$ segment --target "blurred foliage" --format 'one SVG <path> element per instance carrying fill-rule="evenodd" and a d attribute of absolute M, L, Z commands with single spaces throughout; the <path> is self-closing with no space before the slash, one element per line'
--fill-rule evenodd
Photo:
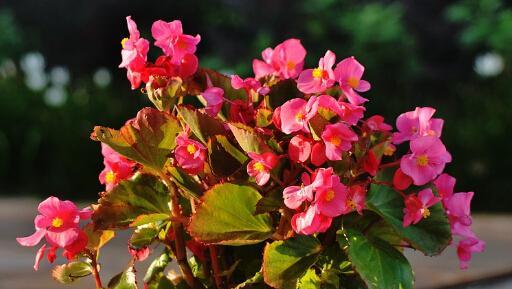
<path fill-rule="evenodd" d="M 392 124 L 398 114 L 418 106 L 432 106 L 438 109 L 437 116 L 445 119 L 444 141 L 455 158 L 446 170 L 458 178 L 457 189 L 461 191 L 475 190 L 475 208 L 481 210 L 512 211 L 512 186 L 509 181 L 508 163 L 512 163 L 510 132 L 512 101 L 512 72 L 508 66 L 512 60 L 512 7 L 503 0 L 463 0 L 450 4 L 440 1 L 272 0 L 144 1 L 126 0 L 98 1 L 93 4 L 85 0 L 55 0 L 51 3 L 25 0 L 5 0 L 10 10 L 0 10 L 0 71 L 2 59 L 12 59 L 17 63 L 25 52 L 37 50 L 44 54 L 50 67 L 64 64 L 69 67 L 73 79 L 66 88 L 67 100 L 61 107 L 48 107 L 43 98 L 44 91 L 31 91 L 25 86 L 22 72 L 5 79 L 0 72 L 0 111 L 3 120 L 0 124 L 0 179 L 4 185 L 1 193 L 59 194 L 75 198 L 94 198 L 101 189 L 96 176 L 102 168 L 98 145 L 87 139 L 94 124 L 118 127 L 127 119 L 134 116 L 137 107 L 150 104 L 139 91 L 130 91 L 124 70 L 114 70 L 120 62 L 120 39 L 127 35 L 124 17 L 132 14 L 144 37 L 150 38 L 151 23 L 157 19 L 182 19 L 185 32 L 192 34 L 199 33 L 202 38 L 198 51 L 202 66 L 247 76 L 251 75 L 251 60 L 260 56 L 261 51 L 290 37 L 300 38 L 308 51 L 307 66 L 314 66 L 327 49 L 334 51 L 340 59 L 354 54 L 366 67 L 365 78 L 372 82 L 372 90 L 366 94 L 371 101 L 368 105 L 368 115 L 380 113 Z M 495 52 L 503 58 L 504 68 L 498 75 L 485 77 L 475 73 L 475 59 L 486 52 Z M 98 67 L 107 67 L 113 71 L 111 85 L 104 88 L 96 87 L 91 80 L 92 74 Z M 149 56 L 153 58 L 159 50 L 153 49 Z"/>

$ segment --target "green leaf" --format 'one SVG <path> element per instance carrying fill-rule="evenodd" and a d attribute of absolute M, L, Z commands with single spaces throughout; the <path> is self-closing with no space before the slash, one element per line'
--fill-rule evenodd
<path fill-rule="evenodd" d="M 167 214 L 159 213 L 155 213 L 153 214 L 147 214 L 138 216 L 129 226 L 132 227 L 137 227 L 139 226 L 167 220 L 171 217 Z"/>
<path fill-rule="evenodd" d="M 152 175 L 138 174 L 133 179 L 120 182 L 113 190 L 104 193 L 94 211 L 92 218 L 95 225 L 95 229 L 102 229 L 125 228 L 135 221 L 140 215 L 155 214 L 155 213 L 171 215 L 168 205 L 170 198 L 166 186 L 156 177 Z"/>
<path fill-rule="evenodd" d="M 98 126 L 94 128 L 91 138 L 104 143 L 120 154 L 143 165 L 156 170 L 161 170 L 168 159 L 168 156 L 176 144 L 176 137 L 181 130 L 181 126 L 176 118 L 169 114 L 152 108 L 144 108 L 138 112 L 137 116 L 133 121 L 126 124 L 119 130 Z"/>
<path fill-rule="evenodd" d="M 270 149 L 263 139 L 253 130 L 253 128 L 247 126 L 239 123 L 228 123 L 228 125 L 240 146 L 245 152 L 254 152 L 259 154 L 270 151 Z"/>
<path fill-rule="evenodd" d="M 219 120 L 199 111 L 199 110 L 186 106 L 181 105 L 176 107 L 180 116 L 194 134 L 199 140 L 205 144 L 207 144 L 208 138 L 215 135 L 222 134 L 220 135 L 227 133 L 223 125 Z"/>
<path fill-rule="evenodd" d="M 149 284 L 153 283 L 163 275 L 165 269 L 168 265 L 170 263 L 171 259 L 167 250 L 164 250 L 164 251 L 159 257 L 152 261 L 152 262 L 147 270 L 145 275 L 144 278 L 144 283 Z"/>
<path fill-rule="evenodd" d="M 451 242 L 451 233 L 449 224 L 446 216 L 440 203 L 429 208 L 430 212 L 430 216 L 426 219 L 422 219 L 418 224 L 409 226 L 404 228 L 402 224 L 404 203 L 401 195 L 388 186 L 372 184 L 368 193 L 366 201 L 367 208 L 378 214 L 404 239 L 411 245 L 425 254 L 431 256 L 439 254 Z"/>
<path fill-rule="evenodd" d="M 198 199 L 203 194 L 203 190 L 197 181 L 190 175 L 185 172 L 181 169 L 177 167 L 168 167 L 167 170 L 171 175 L 176 185 L 190 198 Z"/>
<path fill-rule="evenodd" d="M 300 278 L 298 283 L 297 286 L 298 289 L 321 289 L 321 281 L 320 277 L 317 276 L 315 270 L 313 269 L 308 269 L 307 271 L 302 278 Z"/>
<path fill-rule="evenodd" d="M 277 211 L 282 207 L 284 203 L 282 193 L 282 189 L 277 189 L 279 190 L 274 190 L 270 192 L 265 196 L 259 200 L 256 206 L 256 209 L 255 214 L 259 214 L 269 212 Z"/>
<path fill-rule="evenodd" d="M 155 77 L 148 82 L 146 86 L 147 95 L 150 100 L 159 110 L 164 111 L 169 111 L 171 107 L 175 104 L 180 94 L 183 94 L 184 90 L 182 86 L 183 82 L 181 78 L 177 77 L 173 77 L 169 79 L 166 77 L 161 78 L 159 77 Z"/>
<path fill-rule="evenodd" d="M 230 176 L 236 172 L 240 169 L 242 165 L 248 158 L 240 151 L 236 147 L 232 145 L 226 137 L 221 135 L 216 135 L 218 136 L 211 137 L 208 142 L 208 160 L 213 172 L 216 176 L 222 177 L 226 177 Z"/>
<path fill-rule="evenodd" d="M 135 231 L 132 235 L 129 241 L 131 247 L 138 249 L 149 246 L 158 236 L 159 231 L 157 228 L 149 227 L 145 227 L 135 230 Z"/>
<path fill-rule="evenodd" d="M 108 289 L 138 289 L 136 281 L 136 277 L 135 272 L 133 266 L 129 266 L 125 271 L 118 274 L 111 279 L 107 285 Z"/>
<path fill-rule="evenodd" d="M 330 123 L 325 119 L 325 118 L 318 114 L 312 118 L 310 119 L 309 124 L 310 130 L 315 141 L 316 140 L 321 140 L 321 134 L 324 130 L 326 125 Z"/>
<path fill-rule="evenodd" d="M 258 243 L 270 237 L 273 230 L 272 221 L 268 214 L 253 215 L 258 201 L 261 197 L 257 190 L 250 186 L 240 185 L 228 183 L 223 183 L 215 186 L 205 193 L 201 203 L 192 217 L 188 228 L 190 235 L 204 243 L 210 244 L 241 245 L 253 244 Z"/>
<path fill-rule="evenodd" d="M 261 127 L 265 127 L 269 126 L 272 122 L 273 111 L 269 109 L 265 108 L 259 108 L 256 113 L 256 117 L 255 118 L 256 122 L 256 126 Z"/>
<path fill-rule="evenodd" d="M 115 231 L 111 230 L 94 230 L 94 223 L 89 223 L 84 227 L 84 231 L 88 238 L 88 243 L 86 248 L 96 253 L 96 258 L 99 259 L 100 253 L 100 248 L 102 247 L 112 239 L 115 237 Z"/>
<path fill-rule="evenodd" d="M 283 241 L 275 241 L 266 245 L 263 257 L 263 273 L 265 282 L 272 287 L 280 289 L 296 288 L 297 281 L 317 260 L 322 248 L 321 244 L 315 237 L 299 235 Z"/>
<path fill-rule="evenodd" d="M 297 86 L 295 81 L 291 79 L 283 80 L 272 86 L 270 90 L 268 99 L 271 107 L 275 109 L 277 107 L 282 105 L 287 101 L 297 97 L 304 98 L 303 94 L 298 91 Z"/>
<path fill-rule="evenodd" d="M 361 233 L 355 230 L 349 229 L 338 234 L 338 240 L 343 248 L 348 242 L 347 253 L 355 269 L 370 289 L 413 289 L 413 273 L 410 265 L 405 257 L 396 249 L 384 241 L 378 238 L 367 238 Z"/>
<path fill-rule="evenodd" d="M 80 278 L 88 276 L 92 273 L 92 268 L 90 264 L 85 262 L 79 261 L 71 262 L 67 264 L 59 265 L 54 267 L 52 271 L 52 277 L 59 282 L 63 284 L 69 284 L 75 281 Z"/>

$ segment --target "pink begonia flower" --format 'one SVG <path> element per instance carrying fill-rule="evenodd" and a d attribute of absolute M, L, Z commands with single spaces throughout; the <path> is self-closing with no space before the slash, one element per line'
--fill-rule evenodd
<path fill-rule="evenodd" d="M 412 194 L 407 196 L 404 201 L 405 203 L 403 223 L 403 226 L 406 227 L 412 224 L 416 224 L 423 218 L 427 218 L 430 216 L 430 212 L 428 208 L 434 205 L 439 202 L 441 198 L 435 196 L 431 189 L 424 189 L 417 194 L 419 195 Z"/>
<path fill-rule="evenodd" d="M 444 200 L 450 198 L 453 194 L 456 181 L 456 179 L 448 174 L 444 173 L 443 172 L 434 182 L 434 184 L 437 189 L 439 194 L 443 199 Z"/>
<path fill-rule="evenodd" d="M 443 200 L 443 204 L 446 210 L 451 227 L 452 233 L 453 234 L 466 237 L 473 237 L 475 236 L 471 228 L 472 222 L 470 206 L 471 206 L 471 201 L 474 194 L 473 192 L 468 192 L 466 193 L 456 193 L 449 197 Z"/>
<path fill-rule="evenodd" d="M 366 110 L 366 108 L 362 106 L 359 106 L 348 103 L 341 101 L 339 101 L 342 110 L 342 114 L 341 116 L 342 120 L 346 122 L 351 125 L 356 125 L 360 119 L 362 119 Z"/>
<path fill-rule="evenodd" d="M 135 162 L 127 159 L 122 156 L 116 152 L 107 145 L 102 142 L 102 154 L 104 158 L 104 162 L 105 167 L 99 176 L 100 183 L 106 185 L 106 191 L 110 191 L 121 181 L 130 178 L 134 174 L 134 170 L 136 166 Z"/>
<path fill-rule="evenodd" d="M 292 229 L 298 234 L 309 235 L 325 232 L 330 226 L 332 222 L 332 218 L 320 214 L 316 206 L 317 205 L 312 205 L 304 212 L 298 213 L 293 216 L 291 220 Z"/>
<path fill-rule="evenodd" d="M 365 189 L 362 186 L 358 185 L 354 185 L 350 187 L 350 188 L 347 195 L 347 199 L 346 203 L 348 208 L 345 210 L 344 214 L 346 214 L 354 210 L 358 212 L 361 216 L 365 207 L 366 193 Z"/>
<path fill-rule="evenodd" d="M 281 107 L 277 107 L 273 112 L 272 118 L 272 122 L 276 128 L 282 131 L 281 124 L 281 117 L 280 115 Z"/>
<path fill-rule="evenodd" d="M 203 144 L 197 141 L 191 139 L 185 134 L 180 134 L 176 139 L 177 145 L 175 149 L 174 155 L 179 167 L 189 174 L 194 175 L 198 174 L 202 172 L 204 168 L 204 164 L 206 157 L 206 149 Z"/>
<path fill-rule="evenodd" d="M 451 156 L 439 138 L 431 136 L 424 136 L 411 140 L 410 145 L 412 153 L 403 156 L 400 163 L 400 167 L 404 173 L 412 178 L 415 185 L 420 186 L 434 179 L 443 172 L 446 163 L 451 162 Z"/>
<path fill-rule="evenodd" d="M 470 237 L 459 241 L 457 248 L 457 254 L 460 261 L 460 269 L 467 269 L 472 258 L 472 253 L 479 253 L 484 251 L 486 246 L 485 242 L 477 238 Z"/>
<path fill-rule="evenodd" d="M 139 87 L 144 77 L 144 71 L 147 59 L 147 54 L 149 50 L 149 41 L 143 38 L 141 38 L 135 22 L 131 18 L 131 16 L 127 16 L 126 19 L 129 32 L 129 38 L 125 38 L 121 41 L 122 49 L 121 53 L 122 61 L 119 67 L 127 69 L 127 77 L 131 83 L 132 89 L 135 89 Z"/>
<path fill-rule="evenodd" d="M 270 177 L 270 170 L 276 166 L 278 161 L 278 157 L 272 152 L 268 152 L 260 154 L 249 152 L 248 155 L 252 160 L 248 163 L 247 167 L 247 171 L 248 175 L 255 178 L 256 182 L 259 186 L 263 186 L 269 181 Z"/>
<path fill-rule="evenodd" d="M 309 202 L 313 201 L 314 186 L 311 185 L 311 181 L 310 177 L 307 173 L 303 173 L 301 177 L 302 183 L 300 186 L 290 186 L 285 188 L 283 192 L 283 196 L 284 202 L 287 207 L 291 209 L 296 209 L 300 207 L 304 201 L 308 200 Z"/>
<path fill-rule="evenodd" d="M 365 92 L 369 90 L 371 86 L 369 82 L 361 79 L 365 69 L 353 56 L 344 59 L 338 63 L 334 71 L 335 77 L 338 82 L 339 82 L 341 90 L 343 91 L 344 95 L 350 103 L 355 105 L 359 105 L 369 100 L 360 96 L 357 92 Z"/>
<path fill-rule="evenodd" d="M 304 163 L 308 160 L 311 153 L 312 144 L 312 140 L 311 140 L 306 137 L 302 135 L 295 135 L 290 141 L 288 147 L 288 154 L 291 161 Z"/>
<path fill-rule="evenodd" d="M 34 220 L 35 228 L 35 233 L 30 236 L 16 239 L 19 244 L 23 246 L 35 246 L 41 241 L 44 236 L 53 253 L 59 248 L 67 248 L 70 252 L 77 249 L 76 246 L 72 246 L 74 242 L 78 240 L 82 243 L 79 239 L 80 235 L 79 221 L 82 219 L 89 219 L 93 212 L 88 208 L 79 210 L 73 202 L 69 201 L 62 201 L 55 197 L 50 197 L 39 204 L 38 209 L 39 213 Z M 37 254 L 34 269 L 37 270 L 40 261 L 44 255 L 46 248 L 46 243 L 39 250 Z M 52 254 L 50 254 L 49 259 L 52 263 Z"/>
<path fill-rule="evenodd" d="M 151 30 L 152 35 L 155 40 L 155 46 L 160 47 L 163 51 L 165 55 L 172 57 L 172 62 L 175 64 L 179 64 L 187 54 L 194 54 L 196 51 L 196 47 L 201 39 L 199 35 L 194 36 L 183 34 L 182 24 L 180 20 L 176 20 L 171 22 L 167 22 L 160 20 L 153 22 Z"/>
<path fill-rule="evenodd" d="M 393 185 L 396 189 L 401 191 L 406 189 L 411 185 L 413 181 L 412 178 L 405 174 L 403 172 L 399 167 L 395 172 L 394 176 L 393 177 Z"/>
<path fill-rule="evenodd" d="M 298 78 L 297 83 L 297 87 L 301 92 L 306 93 L 319 93 L 324 91 L 332 86 L 335 82 L 334 77 L 334 73 L 332 68 L 335 63 L 336 57 L 332 51 L 328 50 L 325 54 L 319 61 L 318 67 L 314 69 L 309 69 L 302 71 Z"/>
<path fill-rule="evenodd" d="M 243 79 L 237 75 L 232 75 L 231 78 L 231 86 L 236 89 L 244 89 L 249 97 L 251 91 L 255 91 L 257 93 L 261 95 L 266 95 L 271 90 L 266 86 L 262 86 L 260 82 L 254 78 L 251 78 L 251 77 Z"/>
<path fill-rule="evenodd" d="M 392 130 L 392 126 L 384 122 L 384 117 L 383 117 L 379 115 L 374 115 L 366 120 L 366 124 L 368 127 L 369 128 L 374 131 L 388 131 Z"/>
<path fill-rule="evenodd" d="M 275 75 L 282 79 L 296 78 L 302 70 L 304 63 L 304 59 L 306 55 L 306 51 L 298 39 L 288 39 L 275 47 L 275 49 L 267 48 L 262 52 L 263 61 L 257 59 L 253 60 L 253 68 L 256 79 L 269 75 Z"/>
<path fill-rule="evenodd" d="M 347 206 L 347 193 L 348 189 L 345 185 L 341 183 L 339 176 L 333 175 L 331 178 L 331 186 L 326 188 L 322 188 L 317 191 L 315 197 L 315 203 L 319 212 L 323 215 L 329 217 L 336 217 L 344 213 Z"/>
<path fill-rule="evenodd" d="M 313 104 L 317 98 L 313 97 L 308 101 L 301 98 L 296 98 L 288 101 L 281 106 L 280 114 L 281 124 L 281 129 L 284 133 L 288 134 L 299 131 L 309 132 L 308 121 L 315 115 L 316 111 L 313 110 Z"/>
<path fill-rule="evenodd" d="M 311 102 L 311 112 L 317 112 L 323 116 L 324 118 L 329 119 L 337 115 L 343 117 L 344 112 L 340 103 L 336 99 L 329 95 L 321 95 L 314 98 Z"/>
<path fill-rule="evenodd" d="M 342 160 L 342 152 L 350 150 L 352 143 L 358 140 L 357 134 L 354 133 L 349 127 L 342 123 L 332 124 L 326 125 L 321 137 L 325 144 L 326 149 L 325 151 L 326 157 L 330 160 Z"/>
<path fill-rule="evenodd" d="M 172 58 L 168 56 L 163 55 L 158 57 L 154 64 L 148 63 L 144 72 L 142 81 L 147 82 L 146 78 L 149 78 L 149 76 L 163 76 L 169 78 L 173 77 L 178 76 L 183 79 L 187 78 L 191 76 L 197 71 L 198 67 L 198 61 L 197 57 L 193 54 L 186 54 L 183 58 L 180 63 L 176 64 L 172 62 Z"/>
<path fill-rule="evenodd" d="M 224 90 L 218 87 L 208 87 L 203 93 L 201 93 L 202 97 L 206 100 L 206 103 L 205 112 L 209 115 L 213 117 L 217 116 L 222 107 L 224 100 L 223 95 L 224 97 Z"/>
<path fill-rule="evenodd" d="M 332 176 L 334 175 L 334 171 L 332 167 L 327 167 L 329 168 L 319 168 L 313 173 L 312 177 L 313 181 L 312 180 L 312 185 L 315 190 L 328 188 L 332 187 Z"/>
<path fill-rule="evenodd" d="M 326 162 L 327 158 L 325 154 L 325 146 L 326 145 L 321 142 L 316 142 L 313 146 L 311 150 L 311 163 L 316 166 L 320 166 Z"/>
<path fill-rule="evenodd" d="M 430 107 L 418 107 L 413 111 L 403 113 L 397 118 L 396 125 L 398 132 L 393 133 L 393 143 L 398 144 L 415 138 L 421 136 L 433 136 L 440 137 L 441 135 L 444 121 L 441 119 L 432 117 L 436 110 Z"/>

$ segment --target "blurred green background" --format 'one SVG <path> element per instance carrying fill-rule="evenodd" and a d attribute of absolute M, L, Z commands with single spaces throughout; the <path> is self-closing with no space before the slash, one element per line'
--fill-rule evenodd
<path fill-rule="evenodd" d="M 476 191 L 474 209 L 481 211 L 512 211 L 512 189 L 510 173 L 512 138 L 512 6 L 504 0 L 469 0 L 457 1 L 427 0 L 405 1 L 293 0 L 237 0 L 139 1 L 115 0 L 92 1 L 80 0 L 2 0 L 0 8 L 0 196 L 29 195 L 45 196 L 51 194 L 74 199 L 94 199 L 101 190 L 97 177 L 102 168 L 99 144 L 89 141 L 89 134 L 95 124 L 117 127 L 133 116 L 139 108 L 150 104 L 139 91 L 131 91 L 124 71 L 117 68 L 120 61 L 120 40 L 128 34 L 124 17 L 131 14 L 145 37 L 149 38 L 152 21 L 181 19 L 186 33 L 202 35 L 198 51 L 200 65 L 246 76 L 251 75 L 251 62 L 266 46 L 273 46 L 290 37 L 300 38 L 308 52 L 307 65 L 312 67 L 328 48 L 342 58 L 354 54 L 366 67 L 366 77 L 372 84 L 372 90 L 365 95 L 372 101 L 368 104 L 368 114 L 382 114 L 392 124 L 397 115 L 418 106 L 433 106 L 438 110 L 436 115 L 445 119 L 444 141 L 455 160 L 446 170 L 458 178 L 457 191 Z"/>

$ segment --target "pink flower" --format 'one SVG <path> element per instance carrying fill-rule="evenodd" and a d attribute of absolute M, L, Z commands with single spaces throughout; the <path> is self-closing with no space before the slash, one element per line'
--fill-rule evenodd
<path fill-rule="evenodd" d="M 326 145 L 321 142 L 316 142 L 313 146 L 311 150 L 311 163 L 316 166 L 320 166 L 326 162 L 327 158 L 325 154 L 325 146 Z"/>
<path fill-rule="evenodd" d="M 299 131 L 309 132 L 308 121 L 315 115 L 316 111 L 312 110 L 312 105 L 316 99 L 313 96 L 308 102 L 301 98 L 296 98 L 288 101 L 282 105 L 280 111 L 281 129 L 284 133 L 288 134 Z"/>
<path fill-rule="evenodd" d="M 326 188 L 322 188 L 317 191 L 315 197 L 315 203 L 319 212 L 323 215 L 329 217 L 336 217 L 346 212 L 345 211 L 347 198 L 347 193 L 348 189 L 345 185 L 340 182 L 340 177 L 334 174 L 331 178 L 331 186 Z"/>
<path fill-rule="evenodd" d="M 35 233 L 27 237 L 16 239 L 19 244 L 23 246 L 35 246 L 45 237 L 46 241 L 51 247 L 53 253 L 58 248 L 67 248 L 69 255 L 78 249 L 73 243 L 78 240 L 83 243 L 79 238 L 80 236 L 79 221 L 82 219 L 90 219 L 92 212 L 89 208 L 79 210 L 73 202 L 69 201 L 62 201 L 55 197 L 50 197 L 39 204 L 38 209 L 39 213 L 34 220 L 35 228 Z M 34 269 L 37 270 L 40 261 L 44 255 L 46 248 L 46 243 L 39 250 L 37 254 Z M 49 258 L 52 263 L 52 259 L 50 254 Z M 80 251 L 84 248 L 81 246 Z"/>
<path fill-rule="evenodd" d="M 277 107 L 273 112 L 272 118 L 272 122 L 276 128 L 282 131 L 281 124 L 281 117 L 280 115 L 281 107 Z"/>
<path fill-rule="evenodd" d="M 335 99 L 329 95 L 321 95 L 311 99 L 309 103 L 311 103 L 311 112 L 314 113 L 318 112 L 321 115 L 328 120 L 337 115 L 343 118 L 343 110 L 341 104 Z"/>
<path fill-rule="evenodd" d="M 106 185 L 106 191 L 110 191 L 121 181 L 130 178 L 134 173 L 136 163 L 132 161 L 125 158 L 113 150 L 107 145 L 102 143 L 102 154 L 104 157 L 104 162 L 105 167 L 99 176 L 100 183 Z"/>
<path fill-rule="evenodd" d="M 309 202 L 313 201 L 314 186 L 311 184 L 311 180 L 309 174 L 303 173 L 301 177 L 302 183 L 300 186 L 290 186 L 284 189 L 283 194 L 284 203 L 288 208 L 292 209 L 296 209 L 300 207 L 304 201 L 308 200 Z"/>
<path fill-rule="evenodd" d="M 457 248 L 457 254 L 460 261 L 460 269 L 467 269 L 472 258 L 472 253 L 479 253 L 485 251 L 485 242 L 475 237 L 470 237 L 459 241 Z"/>
<path fill-rule="evenodd" d="M 448 174 L 444 173 L 439 176 L 434 182 L 434 184 L 437 189 L 439 194 L 443 199 L 443 200 L 448 199 L 453 195 L 454 187 L 455 187 L 456 179 Z"/>
<path fill-rule="evenodd" d="M 278 157 L 272 152 L 268 152 L 260 154 L 249 152 L 248 155 L 252 160 L 248 163 L 247 167 L 247 171 L 248 175 L 255 178 L 256 182 L 259 186 L 263 186 L 269 181 L 270 177 L 270 170 L 276 166 L 278 161 Z"/>
<path fill-rule="evenodd" d="M 363 166 L 363 170 L 368 173 L 372 176 L 376 176 L 380 163 L 381 159 L 376 157 L 375 154 L 371 148 L 364 159 Z"/>
<path fill-rule="evenodd" d="M 335 82 L 334 77 L 334 73 L 331 67 L 335 64 L 336 56 L 332 51 L 328 50 L 323 58 L 320 58 L 318 67 L 314 69 L 309 69 L 302 71 L 298 78 L 297 82 L 297 86 L 300 91 L 304 93 L 319 93 L 324 91 L 332 86 Z"/>
<path fill-rule="evenodd" d="M 471 229 L 472 220 L 471 215 L 470 207 L 472 198 L 474 194 L 473 192 L 469 192 L 465 193 L 456 193 L 449 197 L 443 200 L 443 204 L 446 210 L 453 234 L 461 236 L 470 237 L 474 237 L 474 234 Z"/>
<path fill-rule="evenodd" d="M 175 151 L 175 158 L 178 164 L 183 170 L 189 174 L 194 175 L 198 174 L 202 172 L 204 168 L 204 164 L 206 157 L 206 148 L 199 142 L 191 139 L 185 134 L 181 134 L 176 138 L 177 144 Z"/>
<path fill-rule="evenodd" d="M 365 68 L 353 57 L 346 58 L 339 62 L 336 67 L 334 72 L 336 80 L 338 81 L 343 92 L 345 96 L 351 104 L 358 105 L 362 104 L 368 100 L 360 96 L 357 92 L 365 92 L 369 90 L 371 86 L 369 82 L 361 79 Z"/>
<path fill-rule="evenodd" d="M 307 138 L 302 135 L 295 135 L 290 141 L 288 147 L 288 154 L 291 161 L 304 163 L 308 160 L 311 152 L 312 142 L 311 140 Z"/>
<path fill-rule="evenodd" d="M 420 186 L 436 178 L 444 169 L 446 163 L 451 162 L 451 155 L 447 151 L 443 143 L 438 138 L 431 136 L 424 136 L 415 139 L 410 142 L 410 146 L 412 153 L 402 157 L 400 167 L 404 173 L 412 178 L 415 185 Z"/>
<path fill-rule="evenodd" d="M 302 70 L 306 53 L 306 51 L 298 39 L 288 39 L 274 48 L 276 49 L 266 48 L 262 53 L 262 57 L 264 61 L 258 60 L 257 59 L 253 60 L 253 68 L 256 79 L 269 75 L 275 75 L 282 79 L 296 78 Z"/>
<path fill-rule="evenodd" d="M 346 203 L 348 207 L 348 210 L 345 210 L 344 214 L 345 214 L 353 210 L 356 210 L 361 216 L 365 207 L 366 193 L 366 191 L 362 186 L 358 185 L 354 185 L 350 187 L 350 188 L 347 195 L 347 199 Z"/>
<path fill-rule="evenodd" d="M 318 212 L 316 205 L 312 205 L 304 212 L 298 213 L 293 216 L 291 222 L 292 228 L 296 233 L 305 235 L 309 235 L 317 233 L 325 232 L 330 226 L 332 222 L 332 218 L 324 216 Z"/>
<path fill-rule="evenodd" d="M 143 75 L 147 59 L 147 54 L 149 50 L 149 43 L 145 38 L 141 38 L 135 22 L 131 18 L 131 16 L 127 16 L 126 19 L 130 36 L 129 38 L 125 38 L 121 41 L 122 49 L 121 53 L 122 57 L 122 61 L 119 67 L 122 68 L 127 68 L 127 77 L 131 83 L 132 89 L 135 89 L 139 87 L 144 77 Z"/>
<path fill-rule="evenodd" d="M 415 194 L 409 195 L 404 200 L 405 204 L 404 213 L 403 226 L 406 227 L 412 224 L 416 224 L 423 218 L 429 218 L 430 212 L 428 208 L 432 206 L 441 200 L 439 197 L 435 197 L 431 189 L 425 189 L 420 191 L 417 196 Z"/>
<path fill-rule="evenodd" d="M 237 75 L 233 75 L 232 77 L 231 75 L 231 86 L 236 89 L 244 89 L 246 92 L 248 96 L 250 96 L 252 91 L 253 91 L 261 95 L 267 95 L 270 89 L 266 86 L 262 86 L 260 82 L 254 78 L 247 78 L 243 79 Z"/>
<path fill-rule="evenodd" d="M 224 97 L 223 99 L 224 93 L 223 89 L 216 87 L 209 87 L 201 94 L 206 101 L 206 105 L 205 112 L 209 115 L 213 117 L 217 116 L 222 107 L 224 99 Z"/>
<path fill-rule="evenodd" d="M 435 109 L 428 107 L 416 107 L 415 111 L 411 111 L 401 114 L 396 121 L 396 126 L 399 132 L 393 133 L 393 143 L 399 144 L 405 141 L 411 140 L 419 136 L 433 136 L 440 137 L 444 120 L 437 118 L 432 119 L 433 114 L 435 113 Z"/>
<path fill-rule="evenodd" d="M 155 46 L 160 47 L 163 51 L 165 55 L 172 57 L 172 62 L 175 64 L 179 64 L 187 54 L 194 54 L 197 46 L 201 39 L 199 35 L 194 36 L 183 34 L 182 24 L 181 21 L 177 20 L 171 22 L 167 22 L 160 20 L 154 22 L 151 29 L 152 35 L 155 40 Z"/>
<path fill-rule="evenodd" d="M 349 127 L 342 123 L 332 124 L 326 125 L 325 129 L 321 136 L 321 137 L 325 144 L 326 148 L 325 152 L 326 156 L 329 160 L 342 160 L 342 152 L 350 150 L 351 146 L 351 142 L 354 142 L 358 140 L 357 136 Z"/>
<path fill-rule="evenodd" d="M 406 189 L 411 185 L 413 181 L 412 178 L 405 174 L 403 172 L 399 167 L 395 172 L 394 176 L 393 177 L 393 185 L 396 189 L 401 191 Z"/>
<path fill-rule="evenodd" d="M 358 106 L 348 103 L 341 101 L 339 101 L 342 110 L 342 114 L 341 116 L 342 120 L 346 122 L 350 125 L 356 125 L 359 120 L 364 117 L 364 113 L 366 110 L 366 108 L 362 106 Z"/>
<path fill-rule="evenodd" d="M 379 115 L 375 115 L 367 119 L 366 124 L 370 130 L 377 131 L 388 131 L 392 130 L 392 127 L 388 124 L 384 123 L 384 117 L 383 117 Z"/>

